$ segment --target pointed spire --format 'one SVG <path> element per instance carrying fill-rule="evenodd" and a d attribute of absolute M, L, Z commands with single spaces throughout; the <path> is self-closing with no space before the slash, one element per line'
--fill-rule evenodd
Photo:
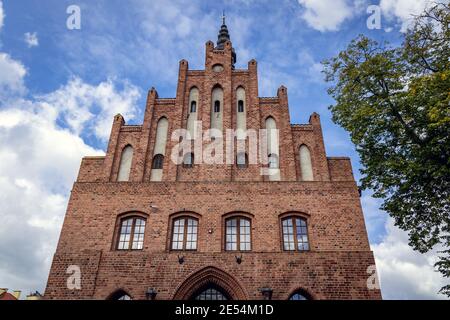
<path fill-rule="evenodd" d="M 225 23 L 225 11 L 223 11 L 222 20 L 222 25 L 218 35 L 218 39 L 216 49 L 222 50 L 224 49 L 224 45 L 227 40 L 230 40 L 230 36 L 228 30 L 228 29 Z"/>
<path fill-rule="evenodd" d="M 223 11 L 222 18 L 222 25 L 218 35 L 217 45 L 215 49 L 220 50 L 224 50 L 226 41 L 230 41 L 230 37 L 228 29 L 225 20 L 225 11 Z M 236 62 L 236 54 L 234 48 L 232 48 L 232 65 L 233 69 Z"/>

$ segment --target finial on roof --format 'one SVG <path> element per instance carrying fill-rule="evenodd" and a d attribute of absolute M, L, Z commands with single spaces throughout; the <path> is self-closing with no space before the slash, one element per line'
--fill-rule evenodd
<path fill-rule="evenodd" d="M 230 41 L 230 37 L 229 32 L 227 26 L 225 22 L 225 11 L 223 11 L 222 20 L 222 25 L 219 32 L 218 37 L 217 44 L 215 49 L 220 50 L 224 50 L 226 41 Z M 233 68 L 236 61 L 236 54 L 233 48 L 232 49 L 232 64 Z"/>
<path fill-rule="evenodd" d="M 217 45 L 216 48 L 222 50 L 224 49 L 224 46 L 225 42 L 230 40 L 230 36 L 228 30 L 228 29 L 225 23 L 225 12 L 223 12 L 222 21 L 222 25 L 219 32 L 218 37 Z"/>

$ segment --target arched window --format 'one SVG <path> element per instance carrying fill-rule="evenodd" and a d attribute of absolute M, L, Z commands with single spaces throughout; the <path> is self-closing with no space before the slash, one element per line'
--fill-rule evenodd
<path fill-rule="evenodd" d="M 183 217 L 177 218 L 173 220 L 172 233 L 172 237 L 171 250 L 196 250 L 197 248 L 198 220 L 192 217 Z"/>
<path fill-rule="evenodd" d="M 275 120 L 273 117 L 268 117 L 265 122 L 265 124 L 267 132 L 267 143 L 268 153 L 271 154 L 278 154 L 278 145 L 279 145 L 277 128 Z"/>
<path fill-rule="evenodd" d="M 197 102 L 195 101 L 193 101 L 191 102 L 190 113 L 196 113 L 197 107 Z"/>
<path fill-rule="evenodd" d="M 162 181 L 163 175 L 163 165 L 166 148 L 167 139 L 168 133 L 168 129 L 169 123 L 167 117 L 162 117 L 157 124 L 156 133 L 155 146 L 153 152 L 153 157 L 151 174 L 150 181 Z"/>
<path fill-rule="evenodd" d="M 152 163 L 152 169 L 163 169 L 164 157 L 162 154 L 158 154 L 154 156 Z"/>
<path fill-rule="evenodd" d="M 271 154 L 268 156 L 269 164 L 269 168 L 272 169 L 278 169 L 279 167 L 279 159 L 277 155 L 275 154 Z"/>
<path fill-rule="evenodd" d="M 283 247 L 287 251 L 308 251 L 309 249 L 308 233 L 307 228 L 307 222 L 304 218 L 296 216 L 291 216 L 283 219 L 282 220 Z"/>
<path fill-rule="evenodd" d="M 132 146 L 131 145 L 127 145 L 122 151 L 120 164 L 119 167 L 119 171 L 117 181 L 121 182 L 128 181 L 129 181 L 130 175 L 133 156 L 134 151 Z"/>
<path fill-rule="evenodd" d="M 238 103 L 238 111 L 239 113 L 243 113 L 244 111 L 244 102 L 243 100 L 239 100 Z"/>
<path fill-rule="evenodd" d="M 248 167 L 248 157 L 247 153 L 243 152 L 241 152 L 237 154 L 237 166 L 239 169 L 243 169 Z"/>
<path fill-rule="evenodd" d="M 117 248 L 119 250 L 139 250 L 143 249 L 144 236 L 146 221 L 143 217 L 124 217 L 120 222 L 120 227 Z"/>
<path fill-rule="evenodd" d="M 215 285 L 211 284 L 205 286 L 194 294 L 193 299 L 194 300 L 203 300 L 207 301 L 224 300 L 229 300 L 228 296 L 227 296 L 221 288 Z"/>
<path fill-rule="evenodd" d="M 265 121 L 266 129 L 269 130 L 275 129 L 277 128 L 275 119 L 271 116 L 270 116 L 268 117 L 267 117 Z"/>
<path fill-rule="evenodd" d="M 275 119 L 270 116 L 266 118 L 265 122 L 267 133 L 267 150 L 269 157 L 269 164 L 268 177 L 269 181 L 278 181 L 281 179 L 279 165 L 279 138 L 278 131 Z"/>
<path fill-rule="evenodd" d="M 218 100 L 217 99 L 214 103 L 214 111 L 215 113 L 219 113 L 220 111 L 220 101 Z"/>
<path fill-rule="evenodd" d="M 193 87 L 190 89 L 189 98 L 189 106 L 188 104 L 189 112 L 187 122 L 187 130 L 189 133 L 189 138 L 187 139 L 193 140 L 195 139 L 197 131 L 196 124 L 198 115 L 197 108 L 199 105 L 199 91 L 197 87 Z"/>
<path fill-rule="evenodd" d="M 312 167 L 311 154 L 309 149 L 306 145 L 302 145 L 299 150 L 300 165 L 301 171 L 302 180 L 305 181 L 313 181 L 313 172 Z"/>
<path fill-rule="evenodd" d="M 246 122 L 246 93 L 244 88 L 240 86 L 236 89 L 237 110 L 236 120 L 237 138 L 240 140 L 245 140 L 246 138 L 245 132 L 247 127 Z"/>
<path fill-rule="evenodd" d="M 313 300 L 311 296 L 308 293 L 301 289 L 299 289 L 292 293 L 290 297 L 289 296 L 289 300 Z"/>
<path fill-rule="evenodd" d="M 215 85 L 213 89 L 211 94 L 211 98 L 210 129 L 218 129 L 210 133 L 214 136 L 219 135 L 218 131 L 222 132 L 223 126 L 223 119 L 224 97 L 223 88 L 219 85 Z"/>
<path fill-rule="evenodd" d="M 187 153 L 184 155 L 183 162 L 183 167 L 186 168 L 192 168 L 194 163 L 194 153 Z"/>
<path fill-rule="evenodd" d="M 293 294 L 292 294 L 289 299 L 290 300 L 310 300 L 307 297 L 302 294 L 298 292 L 297 292 Z"/>
<path fill-rule="evenodd" d="M 250 219 L 243 217 L 232 217 L 225 220 L 225 251 L 251 251 L 251 223 Z"/>

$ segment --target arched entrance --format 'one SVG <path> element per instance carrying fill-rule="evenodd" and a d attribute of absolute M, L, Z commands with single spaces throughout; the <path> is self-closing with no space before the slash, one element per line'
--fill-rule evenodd
<path fill-rule="evenodd" d="M 247 295 L 244 290 L 236 279 L 227 273 L 215 267 L 207 267 L 196 272 L 187 278 L 178 288 L 173 298 L 175 300 L 247 300 Z"/>

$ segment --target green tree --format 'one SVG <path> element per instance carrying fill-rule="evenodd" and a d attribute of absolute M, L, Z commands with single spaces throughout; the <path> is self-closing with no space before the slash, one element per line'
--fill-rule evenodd
<path fill-rule="evenodd" d="M 450 277 L 450 49 L 450 8 L 448 4 L 437 4 L 415 19 L 414 25 L 406 32 L 401 46 L 393 47 L 386 43 L 380 44 L 361 35 L 350 43 L 348 47 L 337 56 L 324 62 L 325 79 L 331 84 L 329 92 L 336 102 L 330 108 L 334 121 L 348 131 L 362 160 L 362 189 L 373 189 L 375 197 L 384 199 L 382 208 L 393 217 L 397 226 L 409 233 L 410 246 L 422 253 L 438 247 L 440 255 L 435 267 L 446 277 Z M 450 285 L 446 285 L 440 292 L 450 296 Z"/>

